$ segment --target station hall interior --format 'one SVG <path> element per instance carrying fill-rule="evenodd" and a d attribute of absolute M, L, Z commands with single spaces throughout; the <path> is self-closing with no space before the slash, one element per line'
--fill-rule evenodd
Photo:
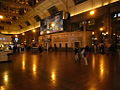
<path fill-rule="evenodd" d="M 120 90 L 120 0 L 0 0 L 0 90 Z"/>

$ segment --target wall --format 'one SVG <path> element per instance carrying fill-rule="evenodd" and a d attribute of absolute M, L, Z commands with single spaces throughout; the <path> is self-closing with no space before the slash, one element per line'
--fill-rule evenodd
<path fill-rule="evenodd" d="M 57 47 L 60 47 L 59 45 L 61 44 L 61 48 L 65 48 L 66 46 L 66 42 L 68 44 L 68 48 L 72 48 L 76 45 L 73 43 L 78 42 L 79 42 L 79 47 L 83 47 L 84 44 L 83 41 L 84 43 L 83 38 L 84 36 L 82 35 L 84 35 L 82 31 L 80 32 L 81 31 L 78 31 L 74 32 L 66 32 L 53 34 L 41 36 L 39 36 L 39 44 L 47 45 L 45 44 L 48 43 L 50 44 L 50 46 L 54 47 L 54 45 L 55 43 Z M 92 32 L 88 31 L 86 33 L 86 38 L 87 44 L 85 44 L 91 46 L 91 33 Z"/>

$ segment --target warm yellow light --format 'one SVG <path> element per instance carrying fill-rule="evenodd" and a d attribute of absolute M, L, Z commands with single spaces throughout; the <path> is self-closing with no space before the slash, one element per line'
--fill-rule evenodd
<path fill-rule="evenodd" d="M 92 32 L 92 36 L 93 35 L 96 33 Z"/>
<path fill-rule="evenodd" d="M 93 9 L 91 12 L 90 10 L 90 15 L 94 15 L 95 13 L 95 11 Z"/>
<path fill-rule="evenodd" d="M 15 37 L 18 37 L 18 35 L 15 35 Z"/>
<path fill-rule="evenodd" d="M 31 40 L 34 42 L 36 40 Z"/>
<path fill-rule="evenodd" d="M 22 69 L 24 72 L 25 68 L 25 63 L 26 65 L 25 61 L 25 57 L 23 57 L 22 65 Z"/>
<path fill-rule="evenodd" d="M 56 85 L 56 73 L 53 71 L 52 70 L 51 76 L 52 84 L 55 85 Z"/>
<path fill-rule="evenodd" d="M 0 19 L 3 19 L 3 17 L 4 16 L 0 15 Z"/>
<path fill-rule="evenodd" d="M 7 86 L 9 78 L 8 75 L 8 71 L 7 71 L 5 72 L 4 73 L 4 78 L 3 76 L 4 82 Z"/>
<path fill-rule="evenodd" d="M 42 31 L 41 30 L 40 35 L 43 35 L 45 33 Z"/>
<path fill-rule="evenodd" d="M 48 34 L 51 32 L 49 31 L 45 32 Z"/>
<path fill-rule="evenodd" d="M 56 25 L 53 23 L 50 25 L 53 27 Z"/>
<path fill-rule="evenodd" d="M 107 31 L 106 34 L 109 34 Z"/>
<path fill-rule="evenodd" d="M 116 35 L 114 32 L 113 35 Z"/>
<path fill-rule="evenodd" d="M 25 35 L 25 33 L 22 33 L 22 35 Z"/>
<path fill-rule="evenodd" d="M 100 31 L 103 31 L 103 27 L 102 28 L 101 26 Z"/>
<path fill-rule="evenodd" d="M 2 86 L 1 85 L 0 90 L 5 90 L 5 88 L 6 87 Z"/>
<path fill-rule="evenodd" d="M 97 40 L 97 38 L 94 39 Z"/>
<path fill-rule="evenodd" d="M 31 30 L 35 33 L 37 31 L 35 30 Z"/>
<path fill-rule="evenodd" d="M 53 81 L 56 80 L 55 73 L 56 72 L 52 72 L 52 73 L 51 77 Z"/>
<path fill-rule="evenodd" d="M 106 34 L 102 32 L 102 35 Z"/>
<path fill-rule="evenodd" d="M 104 33 L 104 36 L 106 36 L 106 33 Z"/>

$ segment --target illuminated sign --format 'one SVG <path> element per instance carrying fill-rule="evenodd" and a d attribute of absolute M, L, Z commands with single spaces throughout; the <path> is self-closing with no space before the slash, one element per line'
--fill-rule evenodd
<path fill-rule="evenodd" d="M 19 39 L 17 38 L 15 38 L 15 42 L 18 42 Z"/>
<path fill-rule="evenodd" d="M 5 40 L 5 38 L 0 38 L 0 40 Z"/>
<path fill-rule="evenodd" d="M 120 17 L 120 13 L 118 13 L 118 17 Z"/>
<path fill-rule="evenodd" d="M 117 14 L 115 14 L 114 17 L 115 19 L 117 16 Z"/>
<path fill-rule="evenodd" d="M 120 17 L 120 13 L 115 13 L 113 17 L 114 18 L 119 18 Z"/>

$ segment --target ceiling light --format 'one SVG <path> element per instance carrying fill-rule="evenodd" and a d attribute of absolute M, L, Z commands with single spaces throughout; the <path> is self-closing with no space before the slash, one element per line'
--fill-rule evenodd
<path fill-rule="evenodd" d="M 41 30 L 40 35 L 43 35 L 45 33 L 42 31 Z"/>
<path fill-rule="evenodd" d="M 53 23 L 50 25 L 53 27 L 56 25 Z"/>
<path fill-rule="evenodd" d="M 22 35 L 25 35 L 25 33 L 22 33 Z"/>
<path fill-rule="evenodd" d="M 113 35 L 116 35 L 114 32 Z"/>
<path fill-rule="evenodd" d="M 92 32 L 92 36 L 93 35 L 96 33 Z"/>
<path fill-rule="evenodd" d="M 48 34 L 51 32 L 49 31 L 45 32 Z"/>
<path fill-rule="evenodd" d="M 3 19 L 3 17 L 4 16 L 0 15 L 0 19 Z"/>
<path fill-rule="evenodd" d="M 90 15 L 94 15 L 95 13 L 95 11 L 93 9 L 91 12 L 90 10 Z"/>
<path fill-rule="evenodd" d="M 106 34 L 109 34 L 107 31 Z"/>
<path fill-rule="evenodd" d="M 103 31 L 103 27 L 102 28 L 101 26 L 100 31 Z"/>
<path fill-rule="evenodd" d="M 35 30 L 31 30 L 35 33 L 37 31 Z"/>
<path fill-rule="evenodd" d="M 16 39 L 18 36 L 19 35 L 15 35 Z"/>

